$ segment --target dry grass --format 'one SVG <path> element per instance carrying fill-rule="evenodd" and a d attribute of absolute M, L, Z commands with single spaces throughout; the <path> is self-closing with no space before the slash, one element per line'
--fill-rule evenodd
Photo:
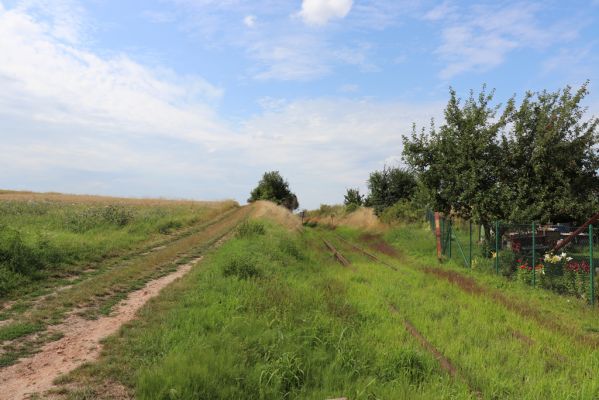
<path fill-rule="evenodd" d="M 94 195 L 66 194 L 54 192 L 43 192 L 45 193 L 26 191 L 22 191 L 0 190 L 0 201 L 46 201 L 72 203 L 91 204 L 115 204 L 138 205 L 154 206 L 155 205 L 200 205 L 204 207 L 216 207 L 220 208 L 227 205 L 233 206 L 238 204 L 234 200 L 212 201 L 201 201 L 185 199 L 149 198 L 127 198 L 106 196 Z"/>
<path fill-rule="evenodd" d="M 311 213 L 309 217 L 309 221 L 320 225 L 332 227 L 343 226 L 349 227 L 372 233 L 380 233 L 385 231 L 388 229 L 388 225 L 382 223 L 374 213 L 373 208 L 361 207 L 354 211 L 349 213 L 346 212 L 337 206 L 336 206 L 334 214 L 326 214 Z"/>
<path fill-rule="evenodd" d="M 301 229 L 302 225 L 298 216 L 292 213 L 287 209 L 269 201 L 260 200 L 255 202 L 250 205 L 251 208 L 250 217 L 255 219 L 262 218 L 271 220 L 285 227 L 290 230 L 296 230 Z"/>

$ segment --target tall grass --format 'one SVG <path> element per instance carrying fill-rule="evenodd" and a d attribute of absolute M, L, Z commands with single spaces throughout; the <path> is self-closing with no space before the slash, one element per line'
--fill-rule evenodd
<path fill-rule="evenodd" d="M 174 284 L 142 310 L 139 319 L 123 329 L 119 336 L 108 339 L 102 360 L 74 374 L 74 380 L 94 388 L 116 380 L 135 392 L 138 399 L 322 399 L 342 397 L 353 399 L 501 399 L 593 399 L 599 397 L 599 382 L 594 378 L 599 370 L 597 314 L 583 305 L 543 291 L 523 291 L 521 286 L 493 276 L 469 273 L 452 261 L 438 268 L 460 273 L 456 279 L 476 279 L 482 291 L 470 291 L 425 269 L 436 265 L 435 250 L 427 227 L 407 226 L 390 231 L 386 238 L 404 253 L 400 258 L 378 255 L 398 267 L 396 272 L 337 242 L 338 247 L 353 263 L 353 270 L 337 265 L 322 246 L 322 237 L 334 242 L 336 233 L 357 242 L 362 234 L 344 227 L 333 231 L 307 229 L 303 234 L 291 233 L 265 223 L 265 234 L 236 236 L 183 280 Z M 441 370 L 434 356 L 403 328 L 407 320 L 452 363 L 457 373 L 453 378 Z M 261 271 L 253 276 L 230 273 L 231 264 Z M 511 303 L 498 301 L 494 291 L 502 293 Z M 89 398 L 101 397 L 100 389 Z"/>
<path fill-rule="evenodd" d="M 90 200 L 82 203 L 71 203 L 64 201 L 30 200 L 2 200 L 0 195 L 0 298 L 23 288 L 33 281 L 43 280 L 53 275 L 76 272 L 91 263 L 122 253 L 150 239 L 170 234 L 176 230 L 213 217 L 235 204 L 231 203 L 160 202 L 147 204 L 122 202 L 109 203 L 103 198 L 102 202 L 95 203 Z"/>
<path fill-rule="evenodd" d="M 388 309 L 364 283 L 352 283 L 349 270 L 343 270 L 321 251 L 316 238 L 304 238 L 266 223 L 266 234 L 235 237 L 188 277 L 166 289 L 159 298 L 143 310 L 140 318 L 107 344 L 106 356 L 100 364 L 87 367 L 81 374 L 118 380 L 135 389 L 137 399 L 321 399 L 347 396 L 353 399 L 384 398 L 431 398 L 434 394 L 445 393 L 447 398 L 471 398 L 466 387 L 451 382 L 438 368 L 432 356 L 422 351 L 388 316 Z M 230 273 L 232 263 L 261 273 L 250 277 Z"/>

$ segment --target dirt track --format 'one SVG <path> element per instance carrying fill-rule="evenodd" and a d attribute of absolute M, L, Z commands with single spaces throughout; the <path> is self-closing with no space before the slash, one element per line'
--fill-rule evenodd
<path fill-rule="evenodd" d="M 160 290 L 191 270 L 192 266 L 199 261 L 200 257 L 178 268 L 175 272 L 150 282 L 143 288 L 133 292 L 116 306 L 113 315 L 94 320 L 86 320 L 76 315 L 72 315 L 59 325 L 55 327 L 56 331 L 62 332 L 64 336 L 60 339 L 44 346 L 40 352 L 22 362 L 4 369 L 0 371 L 0 399 L 25 399 L 30 394 L 46 391 L 52 388 L 54 379 L 86 362 L 96 359 L 100 352 L 100 340 L 114 333 L 125 323 L 133 319 L 137 311 L 150 299 L 158 295 Z"/>
<path fill-rule="evenodd" d="M 75 369 L 84 363 L 95 360 L 101 353 L 101 340 L 117 332 L 122 325 L 135 318 L 137 311 L 149 300 L 158 295 L 163 288 L 190 271 L 193 266 L 201 260 L 202 255 L 179 267 L 176 271 L 147 283 L 143 288 L 132 292 L 114 307 L 110 316 L 105 316 L 95 320 L 83 319 L 74 309 L 63 322 L 48 329 L 63 335 L 61 339 L 46 344 L 33 356 L 23 359 L 16 364 L 0 370 L 0 400 L 13 400 L 26 399 L 35 393 L 41 393 L 53 388 L 53 383 L 56 378 Z M 243 208 L 218 223 L 219 229 L 211 232 L 203 231 L 208 240 L 216 240 L 210 247 L 218 247 L 230 236 L 230 232 L 242 219 L 247 217 L 251 208 Z"/>

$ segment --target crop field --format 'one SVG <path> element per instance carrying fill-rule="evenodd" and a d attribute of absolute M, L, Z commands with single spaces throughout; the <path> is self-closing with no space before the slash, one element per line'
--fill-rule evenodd
<path fill-rule="evenodd" d="M 347 225 L 335 227 L 315 223 L 302 227 L 295 216 L 276 206 L 262 202 L 241 208 L 232 203 L 104 203 L 25 202 L 15 199 L 1 203 L 5 210 L 22 210 L 23 219 L 4 213 L 2 224 L 20 233 L 25 247 L 40 248 L 35 233 L 41 225 L 48 233 L 53 247 L 72 255 L 54 264 L 48 263 L 21 288 L 5 293 L 0 328 L 0 372 L 1 398 L 102 399 L 408 399 L 593 399 L 599 397 L 599 317 L 581 300 L 527 287 L 499 276 L 466 271 L 456 259 L 438 265 L 429 227 L 424 222 L 389 228 L 382 225 L 368 231 Z M 74 215 L 101 213 L 113 209 L 130 212 L 132 220 L 120 227 L 109 220 L 89 230 L 71 231 L 67 222 Z M 160 230 L 169 221 L 179 221 L 167 233 Z"/>

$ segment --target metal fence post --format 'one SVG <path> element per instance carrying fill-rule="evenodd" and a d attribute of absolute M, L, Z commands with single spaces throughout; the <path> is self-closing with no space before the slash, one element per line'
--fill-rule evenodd
<path fill-rule="evenodd" d="M 445 247 L 445 218 L 442 218 L 441 221 L 441 238 L 442 250 L 442 254 L 444 255 L 446 250 Z"/>
<path fill-rule="evenodd" d="M 536 229 L 535 222 L 533 222 L 532 225 L 532 282 L 533 288 L 536 284 Z"/>
<path fill-rule="evenodd" d="M 448 255 L 450 259 L 452 255 L 452 223 L 450 218 L 449 223 L 449 236 L 448 251 Z"/>
<path fill-rule="evenodd" d="M 593 255 L 593 226 L 591 223 L 589 226 L 589 254 L 590 261 L 589 259 L 590 273 L 590 305 L 593 306 L 595 301 L 595 273 Z"/>
<path fill-rule="evenodd" d="M 496 221 L 495 226 L 495 271 L 497 275 L 499 272 L 499 221 Z"/>
<path fill-rule="evenodd" d="M 472 269 L 472 220 L 470 220 L 469 223 L 469 268 Z"/>

